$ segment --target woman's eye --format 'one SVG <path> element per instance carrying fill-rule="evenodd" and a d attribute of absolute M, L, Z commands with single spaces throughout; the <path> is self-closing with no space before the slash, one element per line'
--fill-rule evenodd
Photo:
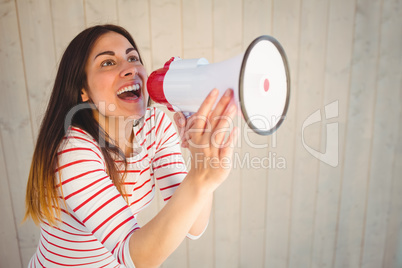
<path fill-rule="evenodd" d="M 115 65 L 115 62 L 111 60 L 106 60 L 102 62 L 101 65 L 103 67 L 105 67 Z"/>
<path fill-rule="evenodd" d="M 136 56 L 130 56 L 128 59 L 129 62 L 134 62 L 139 61 L 139 58 Z"/>

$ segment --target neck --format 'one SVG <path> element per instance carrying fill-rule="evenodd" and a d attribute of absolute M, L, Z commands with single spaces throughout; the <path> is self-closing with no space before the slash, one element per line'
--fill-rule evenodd
<path fill-rule="evenodd" d="M 118 117 L 112 117 L 104 116 L 100 114 L 96 111 L 94 115 L 99 124 L 105 131 L 108 135 L 110 140 L 108 141 L 118 146 L 122 150 L 126 157 L 130 156 L 133 151 L 133 144 L 135 137 L 133 129 L 134 119 L 130 118 Z"/>

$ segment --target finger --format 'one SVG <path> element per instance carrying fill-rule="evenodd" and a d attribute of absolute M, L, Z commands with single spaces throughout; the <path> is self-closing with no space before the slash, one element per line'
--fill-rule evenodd
<path fill-rule="evenodd" d="M 184 141 L 184 139 L 181 144 L 181 147 L 184 148 L 189 148 L 189 144 L 187 140 Z"/>
<path fill-rule="evenodd" d="M 220 145 L 223 143 L 225 136 L 226 131 L 224 130 L 229 130 L 234 127 L 233 126 L 234 124 L 233 119 L 236 112 L 236 105 L 231 103 L 225 112 L 224 115 L 218 117 L 216 121 L 217 121 L 217 125 L 215 127 L 213 131 L 213 134 L 211 138 L 213 139 L 212 142 L 217 143 L 215 144 Z M 220 148 L 221 146 L 217 147 Z"/>
<path fill-rule="evenodd" d="M 182 143 L 185 141 L 185 133 L 186 127 L 185 129 L 186 121 L 185 116 L 180 112 L 178 112 L 174 114 L 174 120 L 176 124 L 177 128 L 177 131 L 181 139 Z"/>
<path fill-rule="evenodd" d="M 196 114 L 192 115 L 195 117 L 194 127 L 200 129 L 204 129 L 207 122 L 208 115 L 212 109 L 215 103 L 218 96 L 219 92 L 217 89 L 213 89 L 208 95 L 201 105 L 199 109 Z"/>
<path fill-rule="evenodd" d="M 219 101 L 216 105 L 211 115 L 212 123 L 212 128 L 216 128 L 214 127 L 218 124 L 219 120 L 216 120 L 216 117 L 222 115 L 224 112 L 228 107 L 232 100 L 233 96 L 233 90 L 231 89 L 227 89 L 226 91 Z"/>
<path fill-rule="evenodd" d="M 186 118 L 182 112 L 176 112 L 174 115 L 174 119 L 176 124 L 179 128 L 183 128 L 186 124 Z"/>
<path fill-rule="evenodd" d="M 234 127 L 228 137 L 224 145 L 220 150 L 220 158 L 232 156 L 234 148 L 237 141 L 238 135 L 238 128 L 236 127 Z"/>

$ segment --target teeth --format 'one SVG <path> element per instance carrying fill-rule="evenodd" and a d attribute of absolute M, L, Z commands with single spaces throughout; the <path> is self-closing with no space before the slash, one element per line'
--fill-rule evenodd
<path fill-rule="evenodd" d="M 139 84 L 135 84 L 135 85 L 125 87 L 121 89 L 117 92 L 117 95 L 119 95 L 125 92 L 130 91 L 136 91 L 140 89 L 140 85 Z"/>

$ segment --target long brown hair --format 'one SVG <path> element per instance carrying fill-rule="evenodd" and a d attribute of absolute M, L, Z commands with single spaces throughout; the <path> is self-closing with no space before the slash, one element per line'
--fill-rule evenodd
<path fill-rule="evenodd" d="M 112 31 L 123 35 L 138 52 L 138 49 L 131 35 L 122 27 L 108 24 L 95 26 L 84 30 L 73 39 L 66 49 L 61 59 L 53 88 L 45 115 L 41 124 L 33 156 L 27 186 L 25 219 L 30 216 L 36 224 L 46 219 L 52 225 L 56 224 L 56 215 L 60 217 L 60 208 L 55 171 L 57 164 L 57 151 L 69 125 L 80 127 L 91 135 L 99 144 L 104 145 L 100 147 L 105 160 L 108 173 L 111 179 L 121 194 L 123 194 L 121 177 L 115 164 L 114 156 L 121 156 L 127 166 L 124 155 L 118 147 L 113 145 L 107 134 L 95 119 L 89 105 L 87 110 L 82 108 L 84 104 L 81 97 L 82 88 L 88 89 L 85 65 L 92 48 L 97 39 L 104 34 Z M 76 109 L 72 118 L 68 118 L 74 109 Z M 80 109 L 75 108 L 81 105 Z M 67 126 L 64 125 L 67 120 Z"/>

